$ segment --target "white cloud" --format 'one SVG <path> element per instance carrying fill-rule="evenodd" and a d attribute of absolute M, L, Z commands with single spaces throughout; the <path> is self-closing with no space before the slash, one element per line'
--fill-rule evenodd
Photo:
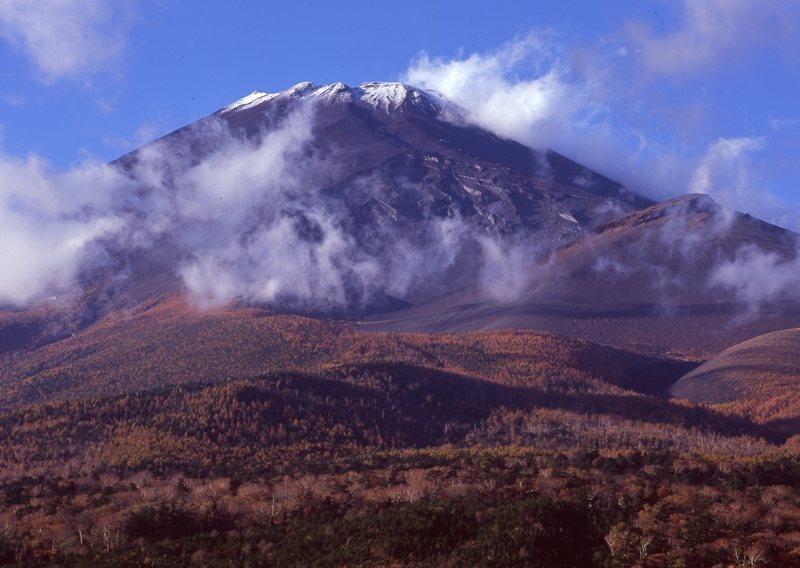
<path fill-rule="evenodd" d="M 534 279 L 547 269 L 534 263 L 533 249 L 530 243 L 518 244 L 511 244 L 487 237 L 482 237 L 478 239 L 480 245 L 483 259 L 480 283 L 483 292 L 489 297 L 499 302 L 511 302 L 523 296 Z"/>
<path fill-rule="evenodd" d="M 117 60 L 125 44 L 125 34 L 129 22 L 125 8 L 130 3 L 105 0 L 0 0 L 0 35 L 14 48 L 24 53 L 31 61 L 47 83 L 70 77 L 83 77 L 107 68 Z"/>
<path fill-rule="evenodd" d="M 691 192 L 707 194 L 726 207 L 747 212 L 767 221 L 782 225 L 793 225 L 797 220 L 787 218 L 788 211 L 786 204 L 765 188 L 753 165 L 751 155 L 766 148 L 766 140 L 762 137 L 742 137 L 738 138 L 721 138 L 710 145 L 706 153 L 699 161 L 691 178 L 689 188 Z"/>
<path fill-rule="evenodd" d="M 559 61 L 556 43 L 552 34 L 540 32 L 510 43 L 489 54 L 472 54 L 463 59 L 445 60 L 422 53 L 405 73 L 404 81 L 439 92 L 468 111 L 470 121 L 506 137 L 515 139 L 537 147 L 556 144 L 561 139 L 569 136 L 573 130 L 594 122 L 603 109 L 593 102 L 591 84 L 571 76 L 569 69 Z M 533 77 L 522 79 L 520 72 L 525 75 Z"/>
<path fill-rule="evenodd" d="M 680 75 L 708 68 L 716 68 L 734 63 L 744 55 L 764 45 L 793 46 L 796 42 L 796 34 L 800 20 L 800 9 L 794 0 L 773 0 L 765 2 L 754 0 L 681 0 L 681 25 L 675 30 L 658 35 L 642 22 L 631 22 L 628 30 L 630 39 L 638 49 L 645 67 L 652 72 L 674 75 Z"/>
<path fill-rule="evenodd" d="M 63 173 L 53 172 L 41 159 L 34 157 L 23 160 L 0 156 L 0 264 L 3 268 L 0 278 L 0 303 L 24 304 L 42 299 L 45 294 L 69 292 L 73 288 L 77 274 L 88 260 L 86 256 L 92 245 L 98 238 L 111 235 L 122 228 L 123 220 L 111 210 L 114 194 L 126 186 L 126 181 L 115 169 L 102 164 L 90 163 Z"/>
<path fill-rule="evenodd" d="M 723 196 L 745 192 L 750 184 L 747 175 L 750 165 L 749 154 L 763 149 L 766 141 L 762 138 L 754 138 L 742 137 L 740 138 L 721 138 L 711 145 L 694 172 L 689 189 L 694 193 L 714 194 Z"/>
<path fill-rule="evenodd" d="M 747 304 L 751 311 L 755 311 L 764 304 L 785 299 L 797 300 L 800 294 L 800 251 L 796 252 L 794 258 L 788 259 L 778 254 L 764 251 L 754 245 L 748 245 L 739 249 L 733 259 L 722 262 L 715 269 L 710 278 L 710 284 L 734 291 L 739 300 Z"/>

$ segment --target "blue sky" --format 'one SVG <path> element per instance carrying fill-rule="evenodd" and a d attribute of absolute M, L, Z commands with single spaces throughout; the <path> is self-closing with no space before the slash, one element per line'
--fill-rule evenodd
<path fill-rule="evenodd" d="M 55 170 L 70 170 L 91 159 L 110 160 L 149 140 L 210 113 L 253 90 L 278 91 L 304 80 L 319 83 L 406 79 L 443 92 L 467 108 L 477 123 L 532 145 L 549 146 L 652 197 L 663 198 L 700 190 L 731 206 L 795 229 L 800 228 L 800 41 L 800 1 L 759 2 L 748 0 L 605 2 L 510 1 L 472 2 L 407 1 L 402 3 L 299 1 L 294 2 L 145 0 L 0 0 L 0 159 L 23 160 L 37 154 Z"/>

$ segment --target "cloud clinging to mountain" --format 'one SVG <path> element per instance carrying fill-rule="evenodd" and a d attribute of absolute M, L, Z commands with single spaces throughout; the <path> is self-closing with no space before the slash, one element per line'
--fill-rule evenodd
<path fill-rule="evenodd" d="M 684 109 L 658 95 L 660 90 L 670 88 L 660 73 L 638 73 L 642 65 L 648 66 L 648 50 L 640 45 L 647 37 L 641 29 L 634 39 L 638 49 L 611 49 L 622 37 L 631 42 L 630 33 L 602 42 L 594 51 L 568 43 L 552 30 L 533 32 L 490 51 L 447 58 L 420 53 L 404 74 L 404 80 L 440 92 L 465 108 L 468 120 L 501 136 L 511 138 L 531 146 L 551 148 L 658 201 L 691 192 L 704 192 L 730 207 L 791 228 L 799 227 L 790 205 L 781 201 L 767 185 L 769 176 L 760 172 L 751 156 L 770 146 L 771 129 L 764 123 L 762 130 L 743 136 L 712 137 L 698 125 L 705 113 L 697 100 Z M 677 27 L 664 37 L 690 36 L 707 49 L 715 49 L 722 42 L 736 39 L 727 35 L 740 31 L 756 4 L 737 0 L 729 3 L 710 2 L 708 8 L 729 23 L 707 37 L 693 31 L 708 15 L 697 7 L 686 7 Z M 763 20 L 784 19 L 775 36 L 783 38 L 784 27 L 792 25 L 795 9 L 777 2 L 752 19 L 757 28 Z M 748 39 L 738 50 L 757 50 L 766 37 Z M 659 132 L 642 126 L 656 117 L 665 122 Z M 686 81 L 695 68 L 686 66 Z"/>
<path fill-rule="evenodd" d="M 36 157 L 21 159 L 0 155 L 0 265 L 4 266 L 0 280 L 0 302 L 22 305 L 39 300 L 46 294 L 57 294 L 70 290 L 78 273 L 89 259 L 94 263 L 103 256 L 97 250 L 91 251 L 99 239 L 115 234 L 124 227 L 123 218 L 114 211 L 113 202 L 128 185 L 121 173 L 111 166 L 90 162 L 64 172 L 53 171 L 44 161 Z"/>

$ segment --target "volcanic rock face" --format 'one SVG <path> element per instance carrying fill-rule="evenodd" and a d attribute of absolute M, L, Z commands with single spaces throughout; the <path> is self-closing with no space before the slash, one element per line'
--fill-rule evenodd
<path fill-rule="evenodd" d="M 324 195 L 342 199 L 356 224 L 412 223 L 438 217 L 460 217 L 488 231 L 510 233 L 515 230 L 540 231 L 554 242 L 571 241 L 597 222 L 605 222 L 621 212 L 629 212 L 652 203 L 617 184 L 553 152 L 535 151 L 467 124 L 464 111 L 434 93 L 399 83 L 366 83 L 352 89 L 341 83 L 318 87 L 310 83 L 301 83 L 284 92 L 271 94 L 255 92 L 211 116 L 224 122 L 238 136 L 258 137 L 281 124 L 286 116 L 303 105 L 311 106 L 313 134 L 307 142 L 307 152 L 335 159 L 338 167 L 328 163 L 329 186 L 317 188 Z M 176 156 L 189 154 L 200 160 L 208 151 L 205 140 L 197 135 L 199 125 L 192 125 L 161 140 Z M 125 164 L 136 158 L 137 152 L 122 159 Z"/>
<path fill-rule="evenodd" d="M 544 252 L 582 237 L 595 226 L 650 204 L 646 199 L 554 152 L 533 150 L 468 124 L 464 111 L 438 95 L 400 83 L 366 83 L 354 88 L 339 83 L 322 87 L 304 83 L 275 94 L 255 92 L 208 117 L 125 156 L 116 162 L 132 179 L 142 205 L 133 206 L 133 214 L 146 229 L 145 245 L 136 251 L 112 242 L 112 269 L 92 278 L 107 296 L 121 298 L 135 281 L 139 289 L 163 287 L 171 292 L 186 287 L 202 303 L 219 303 L 234 299 L 305 311 L 356 315 L 404 302 L 416 303 L 463 287 L 508 288 L 503 279 L 525 282 L 519 275 Z M 127 277 L 114 278 L 123 264 Z"/>

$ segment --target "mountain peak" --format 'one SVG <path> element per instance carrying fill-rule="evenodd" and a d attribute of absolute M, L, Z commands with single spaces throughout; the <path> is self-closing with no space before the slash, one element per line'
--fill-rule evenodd
<path fill-rule="evenodd" d="M 268 100 L 268 97 L 273 97 L 274 95 L 258 90 L 254 90 L 249 94 L 235 101 L 224 108 L 221 112 L 228 112 L 242 109 L 257 105 Z"/>
<path fill-rule="evenodd" d="M 273 93 L 268 93 L 257 90 L 225 107 L 219 112 L 225 114 L 254 108 L 273 100 L 312 100 L 328 104 L 343 103 L 353 103 L 391 115 L 400 114 L 411 107 L 433 115 L 446 111 L 461 115 L 462 109 L 439 94 L 403 82 L 366 82 L 354 87 L 338 82 L 319 86 L 310 82 L 301 82 L 284 91 Z"/>

